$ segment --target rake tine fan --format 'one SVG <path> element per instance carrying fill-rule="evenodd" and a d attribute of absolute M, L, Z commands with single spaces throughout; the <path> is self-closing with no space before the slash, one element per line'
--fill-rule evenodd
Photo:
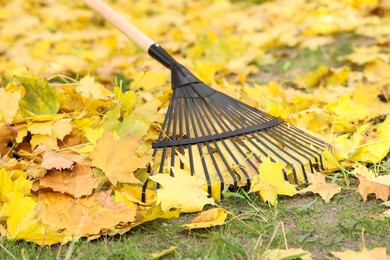
<path fill-rule="evenodd" d="M 163 65 L 171 70 L 171 80 L 173 92 L 158 140 L 152 144 L 154 161 L 149 167 L 149 174 L 163 173 L 167 168 L 173 176 L 172 167 L 186 168 L 194 175 L 205 180 L 209 194 L 215 194 L 215 188 L 221 195 L 226 186 L 236 191 L 240 186 L 249 189 L 251 180 L 258 172 L 258 166 L 264 159 L 269 157 L 272 161 L 279 162 L 287 166 L 283 171 L 284 178 L 290 182 L 297 183 L 308 180 L 308 173 L 323 169 L 321 153 L 326 147 L 330 147 L 327 143 L 289 124 L 282 119 L 270 115 L 213 89 L 205 84 L 175 60 L 157 44 L 120 16 L 100 0 L 84 0 L 84 2 L 111 23 Z M 144 201 L 147 181 L 144 186 L 142 197 Z"/>

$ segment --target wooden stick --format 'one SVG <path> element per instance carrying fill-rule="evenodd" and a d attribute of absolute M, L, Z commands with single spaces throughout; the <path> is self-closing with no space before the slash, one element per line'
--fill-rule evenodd
<path fill-rule="evenodd" d="M 140 47 L 145 51 L 148 52 L 149 47 L 155 43 L 155 42 L 146 35 L 141 31 L 125 19 L 112 9 L 101 0 L 83 0 L 86 5 L 87 5 L 106 20 L 119 30 L 131 40 L 133 41 Z"/>

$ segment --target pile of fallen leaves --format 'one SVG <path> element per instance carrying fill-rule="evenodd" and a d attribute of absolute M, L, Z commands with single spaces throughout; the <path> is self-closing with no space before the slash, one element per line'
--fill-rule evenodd
<path fill-rule="evenodd" d="M 194 177 L 185 170 L 173 168 L 175 177 L 163 173 L 149 178 L 162 187 L 157 190 L 145 189 L 146 203 L 141 200 L 143 183 L 148 179 L 147 166 L 151 159 L 151 143 L 157 139 L 170 97 L 169 73 L 78 1 L 26 0 L 0 1 L 0 76 L 0 232 L 3 237 L 31 241 L 41 245 L 63 243 L 83 237 L 93 239 L 103 235 L 121 234 L 140 224 L 159 218 L 173 218 L 184 212 L 199 212 L 208 204 L 215 204 L 215 200 L 207 195 L 205 181 Z M 273 115 L 282 117 L 291 123 L 325 140 L 334 146 L 335 152 L 326 151 L 324 155 L 327 171 L 311 175 L 310 186 L 301 190 L 284 180 L 279 168 L 284 166 L 267 159 L 260 167 L 260 174 L 254 177 L 251 192 L 258 192 L 262 199 L 274 205 L 279 195 L 292 195 L 308 192 L 318 193 L 327 202 L 342 190 L 333 180 L 354 175 L 360 182 L 357 190 L 365 201 L 371 193 L 385 202 L 389 197 L 390 175 L 380 171 L 378 166 L 389 153 L 390 145 L 390 85 L 390 1 L 325 1 L 271 1 L 258 5 L 230 2 L 226 0 L 212 1 L 118 1 L 110 4 L 169 51 L 208 84 L 238 99 Z M 321 65 L 310 73 L 295 75 L 293 87 L 273 82 L 264 85 L 244 83 L 262 67 L 276 59 L 266 51 L 271 48 L 290 47 L 315 49 L 335 41 L 335 33 L 353 33 L 370 38 L 369 43 L 340 58 L 347 65 L 336 68 Z M 215 208 L 201 213 L 187 228 L 200 228 L 223 224 L 228 214 L 222 208 Z M 325 174 L 335 172 L 332 183 L 326 181 Z M 389 216 L 389 210 L 382 215 Z"/>

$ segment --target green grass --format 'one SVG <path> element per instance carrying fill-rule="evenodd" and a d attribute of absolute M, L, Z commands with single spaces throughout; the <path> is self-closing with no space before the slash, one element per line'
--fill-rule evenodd
<path fill-rule="evenodd" d="M 326 204 L 318 197 L 314 195 L 297 195 L 293 198 L 281 198 L 277 206 L 271 207 L 264 203 L 260 202 L 256 195 L 252 194 L 245 199 L 235 196 L 230 197 L 221 203 L 222 207 L 234 214 L 236 218 L 230 216 L 230 221 L 222 226 L 200 230 L 184 230 L 181 225 L 189 222 L 197 214 L 184 214 L 179 219 L 159 220 L 144 224 L 123 235 L 111 237 L 103 237 L 93 241 L 82 240 L 73 244 L 62 246 L 40 247 L 30 243 L 14 241 L 2 241 L 3 247 L 7 249 L 9 254 L 4 249 L 0 250 L 0 259 L 13 259 L 11 255 L 17 259 L 54 259 L 58 254 L 62 260 L 68 255 L 72 259 L 148 259 L 150 253 L 156 253 L 175 245 L 177 250 L 163 258 L 218 259 L 254 259 L 260 256 L 266 248 L 285 248 L 287 243 L 289 248 L 302 248 L 310 252 L 318 259 L 325 259 L 331 251 L 343 251 L 347 249 L 358 250 L 364 245 L 368 248 L 383 247 L 389 247 L 390 235 L 390 219 L 376 219 L 375 217 L 385 210 L 384 206 L 380 205 L 380 201 L 372 198 L 364 204 L 356 191 L 346 189 L 342 193 L 335 196 L 330 203 Z"/>

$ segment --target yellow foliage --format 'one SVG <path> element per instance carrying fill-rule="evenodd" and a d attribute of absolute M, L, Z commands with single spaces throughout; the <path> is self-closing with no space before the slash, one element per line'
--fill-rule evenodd
<path fill-rule="evenodd" d="M 259 174 L 254 177 L 251 181 L 251 185 L 250 192 L 258 192 L 260 196 L 263 200 L 268 202 L 273 205 L 277 204 L 277 195 L 283 195 L 292 196 L 298 193 L 294 185 L 287 182 L 284 178 L 282 170 L 286 167 L 279 163 L 271 161 L 269 157 L 259 165 Z"/>
<path fill-rule="evenodd" d="M 212 145 L 207 149 L 203 146 L 192 153 L 193 161 L 197 168 L 192 177 L 189 171 L 189 154 L 187 148 L 179 155 L 176 164 L 183 163 L 184 170 L 172 168 L 175 177 L 162 173 L 151 177 L 145 192 L 146 202 L 142 202 L 143 183 L 148 177 L 146 167 L 152 156 L 151 143 L 156 140 L 167 112 L 171 91 L 169 87 L 169 72 L 99 18 L 83 4 L 72 1 L 46 1 L 42 6 L 36 1 L 2 1 L 0 13 L 0 209 L 3 221 L 0 226 L 1 235 L 9 239 L 21 239 L 43 245 L 68 242 L 81 236 L 95 238 L 103 234 L 111 235 L 125 232 L 137 225 L 159 218 L 175 218 L 182 212 L 200 212 L 206 204 L 212 204 L 220 199 L 220 191 L 237 181 L 238 186 L 247 185 L 241 168 L 252 178 L 251 192 L 258 192 L 263 200 L 275 206 L 279 194 L 291 196 L 297 193 L 295 186 L 284 180 L 283 169 L 291 179 L 291 168 L 258 154 L 262 162 L 257 170 L 246 161 L 252 154 L 239 154 L 242 144 L 250 148 L 254 145 L 246 140 L 218 148 Z M 377 174 L 358 164 L 379 163 L 388 155 L 390 147 L 390 97 L 389 12 L 389 1 L 368 0 L 266 1 L 256 4 L 224 0 L 212 1 L 158 1 L 110 1 L 111 5 L 163 46 L 205 82 L 220 91 L 275 116 L 279 116 L 320 138 L 328 140 L 334 146 L 334 155 L 328 149 L 322 156 L 327 173 L 352 167 L 360 182 L 358 189 L 364 201 L 371 192 L 383 200 L 388 200 L 389 174 Z M 300 192 L 315 192 L 328 201 L 341 188 L 325 182 L 324 174 L 307 175 L 312 185 Z M 225 223 L 226 213 L 223 209 L 213 209 L 202 213 L 189 224 L 189 228 L 211 227 Z M 310 259 L 311 254 L 300 249 L 267 250 L 262 258 L 300 257 Z M 221 187 L 210 153 L 218 165 L 228 164 L 232 169 L 220 170 L 226 186 Z M 207 163 L 213 194 L 208 195 L 202 161 Z M 348 252 L 349 257 L 368 257 L 378 252 L 364 250 L 356 254 Z M 307 53 L 311 56 L 296 65 L 298 55 Z M 335 58 L 345 66 L 337 68 L 328 64 L 335 64 Z M 226 155 L 228 150 L 237 156 L 237 161 Z M 157 257 L 172 252 L 172 248 L 153 256 Z M 313 63 L 318 65 L 316 69 L 305 72 Z M 162 186 L 159 190 L 152 189 L 157 183 Z M 363 36 L 355 43 L 355 35 Z M 154 170 L 160 165 L 150 164 Z M 350 42 L 353 49 L 349 54 Z"/>
<path fill-rule="evenodd" d="M 208 194 L 205 190 L 206 186 L 205 180 L 202 179 L 195 176 L 191 176 L 189 172 L 176 168 L 172 168 L 174 176 L 170 176 L 169 174 L 158 174 L 150 177 L 150 179 L 158 183 L 162 186 L 157 192 L 157 204 L 161 204 L 162 210 L 166 212 L 172 209 L 178 209 L 182 212 L 196 212 L 201 211 L 206 204 L 214 204 L 213 198 L 209 198 Z"/>

